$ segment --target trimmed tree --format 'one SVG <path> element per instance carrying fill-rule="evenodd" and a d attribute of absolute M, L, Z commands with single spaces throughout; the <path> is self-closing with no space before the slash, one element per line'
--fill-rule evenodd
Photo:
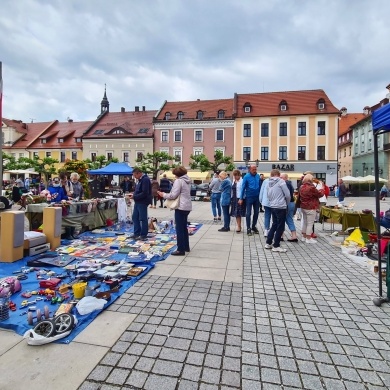
<path fill-rule="evenodd" d="M 166 152 L 157 151 L 153 153 L 148 153 L 142 156 L 136 160 L 138 166 L 145 174 L 152 175 L 153 179 L 157 179 L 159 171 L 166 171 L 171 169 L 179 165 L 178 163 L 168 164 L 168 161 L 177 161 L 177 158 L 166 153 Z"/>
<path fill-rule="evenodd" d="M 221 170 L 220 165 L 224 164 L 225 166 L 223 169 L 226 171 L 232 171 L 236 168 L 233 162 L 233 156 L 224 156 L 222 151 L 216 149 L 214 156 L 214 161 L 210 161 L 207 156 L 203 154 L 197 155 L 190 155 L 191 160 L 189 165 L 191 169 L 198 169 L 202 172 L 211 171 L 216 172 Z"/>

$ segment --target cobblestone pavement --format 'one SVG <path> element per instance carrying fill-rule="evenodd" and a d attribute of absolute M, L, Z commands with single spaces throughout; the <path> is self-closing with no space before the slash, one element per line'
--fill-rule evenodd
<path fill-rule="evenodd" d="M 261 235 L 244 238 L 244 271 L 242 284 L 147 275 L 111 306 L 110 310 L 138 314 L 134 321 L 79 388 L 83 390 L 92 389 L 220 389 L 285 389 L 369 390 L 390 388 L 390 305 L 374 306 L 371 301 L 377 294 L 377 278 L 369 269 L 346 257 L 324 237 L 320 237 L 316 245 L 283 242 L 282 246 L 288 249 L 288 253 L 276 253 L 264 249 L 265 238 Z"/>

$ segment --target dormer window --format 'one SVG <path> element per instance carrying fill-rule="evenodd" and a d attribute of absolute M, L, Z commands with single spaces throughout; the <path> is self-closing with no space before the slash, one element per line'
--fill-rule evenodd
<path fill-rule="evenodd" d="M 46 144 L 47 140 L 46 138 L 42 138 L 41 140 L 41 144 Z"/>
<path fill-rule="evenodd" d="M 170 120 L 171 115 L 170 112 L 166 112 L 165 115 L 165 120 Z"/>
<path fill-rule="evenodd" d="M 64 138 L 58 138 L 58 143 L 63 143 L 64 142 Z"/>
<path fill-rule="evenodd" d="M 317 103 L 317 108 L 320 110 L 324 110 L 325 108 L 325 100 L 322 98 L 318 100 Z"/>
<path fill-rule="evenodd" d="M 248 102 L 246 102 L 243 107 L 244 108 L 244 112 L 246 113 L 250 113 L 251 112 L 251 108 L 252 108 L 250 103 Z"/>
<path fill-rule="evenodd" d="M 199 120 L 203 119 L 203 111 L 199 110 L 198 112 L 197 110 L 197 114 L 196 118 Z"/>
<path fill-rule="evenodd" d="M 81 138 L 77 137 L 75 140 L 77 144 L 78 143 L 82 142 Z"/>
<path fill-rule="evenodd" d="M 223 119 L 225 117 L 225 113 L 224 110 L 218 110 L 218 116 L 217 114 L 218 119 Z"/>
<path fill-rule="evenodd" d="M 181 111 L 180 110 L 177 114 L 177 119 L 182 120 L 184 117 L 184 113 Z"/>
<path fill-rule="evenodd" d="M 288 107 L 287 102 L 284 100 L 282 100 L 279 105 L 280 107 L 280 111 L 287 111 Z"/>

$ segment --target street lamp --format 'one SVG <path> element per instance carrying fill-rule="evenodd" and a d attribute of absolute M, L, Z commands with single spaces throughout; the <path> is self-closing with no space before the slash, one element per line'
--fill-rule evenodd
<path fill-rule="evenodd" d="M 365 162 L 362 163 L 363 169 L 363 176 L 367 175 L 366 174 L 366 167 L 367 167 Z"/>
<path fill-rule="evenodd" d="M 247 159 L 244 159 L 245 165 L 247 169 L 248 170 L 250 163 L 248 162 L 250 162 L 249 158 L 245 158 Z"/>

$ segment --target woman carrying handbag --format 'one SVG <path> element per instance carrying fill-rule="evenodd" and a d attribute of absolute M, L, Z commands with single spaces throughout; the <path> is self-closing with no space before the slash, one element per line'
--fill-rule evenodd
<path fill-rule="evenodd" d="M 177 204 L 171 208 L 175 210 L 175 221 L 177 241 L 177 250 L 170 254 L 177 256 L 184 256 L 186 252 L 190 252 L 189 241 L 189 237 L 187 225 L 188 225 L 188 215 L 192 209 L 192 205 L 190 193 L 190 187 L 191 181 L 187 174 L 186 168 L 182 166 L 178 166 L 172 170 L 172 172 L 176 178 L 170 193 L 166 193 L 159 191 L 158 195 L 163 198 L 169 200 L 175 200 L 179 198 L 178 202 L 172 202 Z"/>

